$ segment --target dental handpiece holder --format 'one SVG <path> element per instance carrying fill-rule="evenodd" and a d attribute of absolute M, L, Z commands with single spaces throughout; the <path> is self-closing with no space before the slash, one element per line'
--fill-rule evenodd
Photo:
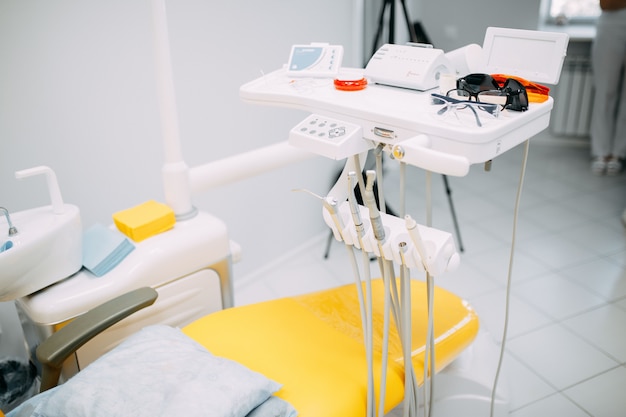
<path fill-rule="evenodd" d="M 17 180 L 35 176 L 45 176 L 50 198 L 52 204 L 7 214 L 0 219 L 1 240 L 8 249 L 0 253 L 0 301 L 9 301 L 29 295 L 70 276 L 82 268 L 82 228 L 79 207 L 64 203 L 61 194 L 56 175 L 52 169 L 45 165 L 19 171 L 15 173 Z M 16 233 L 5 233 L 9 228 L 9 215 Z M 7 221 L 7 227 L 3 224 Z"/>
<path fill-rule="evenodd" d="M 345 201 L 338 208 L 338 214 L 341 219 L 340 224 L 345 225 L 343 230 L 339 231 L 328 210 L 324 209 L 323 216 L 326 223 L 332 230 L 336 239 L 372 254 L 400 264 L 404 262 L 407 267 L 422 271 L 427 270 L 432 276 L 438 276 L 446 272 L 452 272 L 457 268 L 460 262 L 460 258 L 451 234 L 437 229 L 421 225 L 416 225 L 424 248 L 417 248 L 407 229 L 405 220 L 382 212 L 380 214 L 385 230 L 386 239 L 381 246 L 383 251 L 381 255 L 372 226 L 367 221 L 363 221 L 363 237 L 359 239 L 356 228 L 351 220 L 349 203 Z M 369 219 L 369 211 L 367 207 L 359 205 L 360 214 L 362 219 Z M 401 255 L 400 247 L 404 248 Z"/>

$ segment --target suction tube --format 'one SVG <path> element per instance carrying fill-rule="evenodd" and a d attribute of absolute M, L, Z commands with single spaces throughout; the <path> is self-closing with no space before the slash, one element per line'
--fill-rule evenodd
<path fill-rule="evenodd" d="M 384 415 L 384 410 L 386 387 L 386 377 L 388 354 L 390 319 L 391 297 L 391 281 L 394 275 L 390 272 L 391 264 L 383 259 L 383 250 L 382 246 L 385 240 L 385 233 L 384 226 L 377 206 L 373 189 L 376 178 L 376 172 L 369 169 L 366 173 L 366 183 L 365 192 L 363 196 L 364 201 L 369 211 L 370 220 L 374 235 L 377 242 L 379 253 L 378 259 L 384 283 L 384 306 L 382 358 L 379 400 L 379 408 L 378 415 L 381 417 Z"/>
<path fill-rule="evenodd" d="M 358 181 L 357 172 L 351 171 L 347 175 L 348 193 L 348 201 L 352 218 L 361 250 L 363 263 L 363 272 L 365 276 L 365 294 L 363 298 L 365 319 L 363 325 L 364 333 L 366 336 L 365 344 L 366 349 L 367 373 L 367 400 L 366 413 L 367 417 L 374 417 L 375 413 L 374 383 L 373 364 L 373 330 L 372 311 L 373 307 L 371 277 L 369 266 L 369 257 L 367 253 L 363 248 L 364 227 L 354 191 Z M 355 161 L 355 165 L 359 166 L 358 161 Z M 359 281 L 358 286 L 362 285 Z"/>

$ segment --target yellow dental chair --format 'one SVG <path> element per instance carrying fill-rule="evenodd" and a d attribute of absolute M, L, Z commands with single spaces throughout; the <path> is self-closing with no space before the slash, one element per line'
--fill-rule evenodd
<path fill-rule="evenodd" d="M 282 385 L 275 395 L 292 405 L 301 417 L 362 417 L 366 415 L 367 370 L 365 349 L 356 286 L 352 284 L 310 294 L 279 299 L 223 310 L 204 317 L 182 328 L 182 333 L 194 340 L 216 356 L 230 359 Z M 37 356 L 43 367 L 41 392 L 56 385 L 65 359 L 96 334 L 136 311 L 152 304 L 157 297 L 157 292 L 150 288 L 142 288 L 112 300 L 80 316 L 45 341 L 37 350 Z M 478 319 L 474 311 L 464 300 L 441 288 L 434 288 L 434 327 L 436 370 L 440 371 L 470 345 L 478 332 Z M 412 315 L 412 359 L 419 384 L 423 384 L 424 350 L 427 329 L 426 283 L 411 279 Z M 390 338 L 386 383 L 385 413 L 401 403 L 404 393 L 404 367 L 402 361 L 402 350 L 397 331 L 393 331 Z M 378 399 L 382 358 L 383 304 L 383 280 L 372 280 L 374 334 L 375 390 Z"/>

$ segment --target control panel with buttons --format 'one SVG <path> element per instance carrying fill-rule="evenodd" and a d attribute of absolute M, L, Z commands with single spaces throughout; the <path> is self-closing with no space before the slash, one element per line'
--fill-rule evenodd
<path fill-rule="evenodd" d="M 315 114 L 311 114 L 291 130 L 289 136 L 289 143 L 294 146 L 332 159 L 339 160 L 361 153 L 373 148 L 373 143 L 363 138 L 361 126 L 352 123 Z"/>

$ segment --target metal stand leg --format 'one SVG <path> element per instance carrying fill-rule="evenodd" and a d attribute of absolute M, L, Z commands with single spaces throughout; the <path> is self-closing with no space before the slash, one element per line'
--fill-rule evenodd
<path fill-rule="evenodd" d="M 444 183 L 444 187 L 447 195 L 449 205 L 454 226 L 457 237 L 460 253 L 464 252 L 464 248 L 461 237 L 460 230 L 452 198 L 452 194 L 451 189 L 449 185 L 448 179 L 446 175 L 442 175 Z"/>
<path fill-rule="evenodd" d="M 328 258 L 332 243 L 333 238 L 333 234 L 332 229 L 328 235 L 326 247 L 324 254 L 324 259 L 326 259 Z"/>

